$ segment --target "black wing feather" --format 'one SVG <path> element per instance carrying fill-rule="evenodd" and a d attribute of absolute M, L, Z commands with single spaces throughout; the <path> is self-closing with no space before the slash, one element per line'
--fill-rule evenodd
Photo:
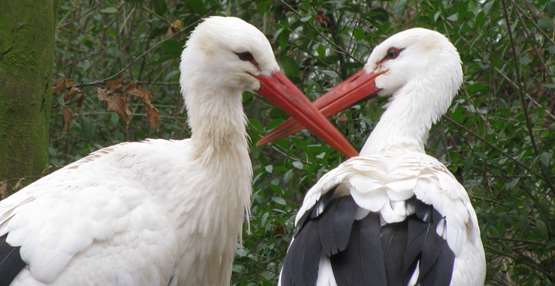
<path fill-rule="evenodd" d="M 383 254 L 380 239 L 380 223 L 379 216 L 375 214 L 369 214 L 366 218 L 353 224 L 351 237 L 349 241 L 349 247 L 344 251 L 336 255 L 330 257 L 335 279 L 338 286 L 356 286 L 379 285 L 386 285 L 386 272 L 383 261 Z"/>
<path fill-rule="evenodd" d="M 425 286 L 438 286 L 449 285 L 451 280 L 454 262 L 454 254 L 448 246 L 446 241 L 442 240 L 436 247 L 440 248 L 440 252 L 436 260 L 434 265 L 427 274 L 421 279 L 422 283 L 421 284 Z"/>
<path fill-rule="evenodd" d="M 308 220 L 298 233 L 293 242 L 289 248 L 285 259 L 281 276 L 281 285 L 286 286 L 296 286 L 315 285 L 318 275 L 319 262 L 322 250 L 318 229 L 318 222 L 313 220 Z"/>
<path fill-rule="evenodd" d="M 26 264 L 22 259 L 20 255 L 19 247 L 12 247 L 6 242 L 7 234 L 0 237 L 0 286 L 6 286 L 10 285 L 17 275 L 26 265 Z"/>
<path fill-rule="evenodd" d="M 422 252 L 419 269 L 419 281 L 421 281 L 423 286 L 434 285 L 448 285 L 451 279 L 455 255 L 449 247 L 446 241 L 437 234 L 436 230 L 439 223 L 446 223 L 445 219 L 440 213 L 433 209 L 432 210 L 432 222 L 427 224 L 426 238 L 423 243 L 422 248 Z"/>
<path fill-rule="evenodd" d="M 407 223 L 406 221 L 403 222 L 384 225 L 381 229 L 381 238 L 383 253 L 384 253 L 383 262 L 385 265 L 387 276 L 388 286 L 402 286 L 405 280 L 403 261 L 406 250 L 408 232 Z"/>
<path fill-rule="evenodd" d="M 355 214 L 358 207 L 351 196 L 339 198 L 334 200 L 324 212 L 318 222 L 318 229 L 324 253 L 328 257 L 334 255 L 341 251 L 345 250 L 349 242 L 349 238 L 351 234 L 352 226 L 355 219 Z"/>
<path fill-rule="evenodd" d="M 418 286 L 435 286 L 450 285 L 455 257 L 445 240 L 438 235 L 436 230 L 439 223 L 445 223 L 445 218 L 430 205 L 425 204 L 413 197 L 405 202 L 415 207 L 415 213 L 407 218 L 403 222 L 381 225 L 379 214 L 371 213 L 360 221 L 354 219 L 358 207 L 350 196 L 337 198 L 330 192 L 316 203 L 314 207 L 307 211 L 299 221 L 299 227 L 285 259 L 281 279 L 283 286 L 297 285 L 308 286 L 315 285 L 318 275 L 320 257 L 329 257 L 337 284 L 341 286 L 397 286 L 406 285 L 419 264 Z"/>
<path fill-rule="evenodd" d="M 403 273 L 405 273 L 405 285 L 409 281 L 416 267 L 416 265 L 421 255 L 422 246 L 424 242 L 427 226 L 425 223 L 418 219 L 408 218 L 407 221 L 408 232 L 407 235 L 407 242 L 406 251 L 403 260 Z"/>

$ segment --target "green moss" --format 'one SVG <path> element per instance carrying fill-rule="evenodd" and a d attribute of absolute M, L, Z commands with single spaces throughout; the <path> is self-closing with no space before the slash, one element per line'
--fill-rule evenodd
<path fill-rule="evenodd" d="M 48 159 L 48 120 L 51 102 L 50 85 L 53 67 L 55 20 L 55 1 L 42 1 L 40 5 L 31 0 L 22 1 L 0 1 L 0 180 L 37 176 L 47 165 Z"/>

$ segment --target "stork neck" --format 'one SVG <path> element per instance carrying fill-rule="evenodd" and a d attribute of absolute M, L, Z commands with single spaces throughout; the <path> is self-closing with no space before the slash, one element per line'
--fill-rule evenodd
<path fill-rule="evenodd" d="M 199 159 L 204 162 L 212 162 L 231 157 L 235 160 L 245 160 L 249 161 L 248 154 L 248 148 L 246 128 L 246 120 L 241 100 L 241 93 L 238 91 L 227 91 L 225 95 L 208 89 L 201 94 L 188 97 L 187 104 L 189 119 L 189 123 L 192 130 L 192 134 L 193 152 L 195 159 Z"/>
<path fill-rule="evenodd" d="M 436 87 L 437 83 L 426 80 L 411 81 L 397 91 L 392 97 L 378 123 L 370 135 L 361 151 L 361 154 L 370 154 L 382 151 L 391 147 L 402 146 L 416 151 L 423 152 L 431 126 L 447 109 L 451 100 L 450 99 L 445 103 L 443 99 L 448 97 L 438 93 L 445 92 Z"/>

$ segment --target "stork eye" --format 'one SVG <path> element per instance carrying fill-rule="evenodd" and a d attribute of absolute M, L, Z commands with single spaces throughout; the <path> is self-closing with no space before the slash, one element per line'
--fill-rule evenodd
<path fill-rule="evenodd" d="M 397 58 L 402 50 L 403 49 L 401 49 L 394 47 L 390 47 L 387 51 L 385 58 L 388 59 L 393 59 Z"/>
<path fill-rule="evenodd" d="M 240 60 L 244 61 L 255 62 L 254 58 L 250 52 L 236 52 L 235 54 L 237 55 Z"/>

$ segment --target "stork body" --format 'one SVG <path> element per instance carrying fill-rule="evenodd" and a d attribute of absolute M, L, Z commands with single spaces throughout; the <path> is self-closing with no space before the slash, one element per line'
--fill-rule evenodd
<path fill-rule="evenodd" d="M 445 113 L 462 82 L 462 71 L 458 54 L 454 46 L 442 35 L 433 31 L 417 28 L 401 32 L 389 38 L 375 48 L 370 56 L 362 74 L 345 82 L 324 97 L 334 103 L 353 95 L 361 85 L 352 83 L 369 79 L 375 86 L 374 94 L 391 95 L 389 104 L 359 155 L 348 160 L 326 174 L 308 191 L 296 218 L 297 230 L 284 262 L 279 284 L 283 286 L 296 285 L 332 286 L 337 285 L 483 285 L 485 278 L 485 257 L 477 217 L 465 189 L 441 162 L 425 153 L 424 147 L 431 125 Z"/>
<path fill-rule="evenodd" d="M 330 142 L 338 138 L 347 147 L 348 142 L 280 71 L 268 41 L 257 28 L 239 19 L 231 17 L 209 17 L 193 31 L 182 54 L 180 84 L 187 109 L 192 138 L 183 140 L 149 140 L 138 143 L 125 143 L 102 149 L 39 180 L 0 202 L 0 285 L 25 286 L 52 285 L 63 286 L 84 285 L 153 286 L 201 285 L 212 286 L 229 285 L 235 248 L 250 203 L 252 167 L 249 158 L 245 127 L 246 122 L 241 101 L 241 93 L 246 90 L 256 91 L 301 120 Z"/>
<path fill-rule="evenodd" d="M 153 140 L 137 143 L 125 143 L 102 149 L 36 182 L 1 202 L 2 224 L 0 233 L 8 235 L 8 242 L 20 247 L 21 256 L 29 267 L 25 267 L 11 285 L 173 285 L 189 285 L 228 285 L 231 273 L 230 268 L 245 209 L 249 207 L 251 167 L 245 143 L 216 154 L 218 162 L 195 156 L 194 138 L 179 141 Z"/>

